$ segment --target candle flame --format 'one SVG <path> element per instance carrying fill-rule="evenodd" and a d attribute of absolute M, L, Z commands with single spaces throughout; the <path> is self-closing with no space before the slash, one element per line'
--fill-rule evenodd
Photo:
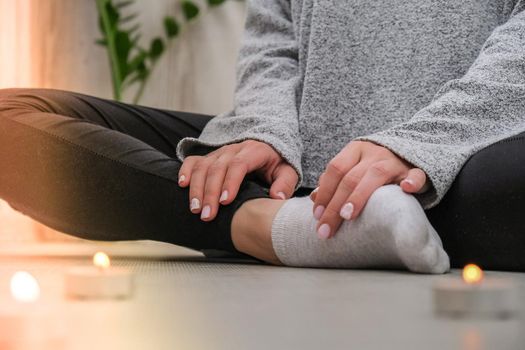
<path fill-rule="evenodd" d="M 471 284 L 476 284 L 481 282 L 483 278 L 483 270 L 478 266 L 474 264 L 469 264 L 464 267 L 462 274 L 463 279 L 466 283 Z"/>
<path fill-rule="evenodd" d="M 97 252 L 94 256 L 93 258 L 93 262 L 95 266 L 102 269 L 106 269 L 110 267 L 111 264 L 110 259 L 107 254 L 106 254 L 102 252 Z"/>
<path fill-rule="evenodd" d="M 38 300 L 40 296 L 40 288 L 38 283 L 36 279 L 30 273 L 23 271 L 19 271 L 14 274 L 11 279 L 10 282 L 11 295 L 16 301 L 26 303 L 30 303 L 34 302 Z"/>

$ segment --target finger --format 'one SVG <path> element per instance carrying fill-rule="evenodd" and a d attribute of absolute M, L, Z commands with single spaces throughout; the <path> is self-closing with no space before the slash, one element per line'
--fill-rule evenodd
<path fill-rule="evenodd" d="M 321 176 L 319 180 L 319 190 L 318 190 L 313 208 L 314 212 L 314 217 L 319 220 L 328 204 L 332 198 L 342 178 L 359 162 L 360 156 L 360 152 L 358 148 L 349 146 L 353 144 L 350 143 L 337 155 L 329 163 L 325 171 Z"/>
<path fill-rule="evenodd" d="M 178 182 L 179 186 L 184 187 L 188 186 L 190 182 L 191 178 L 192 170 L 195 164 L 198 160 L 204 158 L 200 156 L 189 156 L 184 159 L 184 160 L 179 170 L 178 177 Z"/>
<path fill-rule="evenodd" d="M 228 152 L 218 157 L 216 161 L 212 164 L 210 166 L 207 173 L 202 204 L 201 219 L 204 221 L 211 221 L 215 218 L 219 208 L 219 199 L 223 190 L 225 177 L 229 161 L 233 157 Z"/>
<path fill-rule="evenodd" d="M 356 188 L 369 167 L 369 163 L 361 162 L 349 171 L 341 180 L 332 198 L 323 213 L 317 225 L 317 230 L 319 238 L 324 239 L 330 238 L 335 235 L 343 220 L 340 214 L 341 209 L 354 190 Z"/>
<path fill-rule="evenodd" d="M 261 146 L 257 144 L 249 144 L 241 149 L 231 160 L 226 173 L 224 182 L 223 191 L 220 199 L 220 203 L 226 205 L 231 203 L 237 195 L 241 184 L 247 174 L 264 166 L 264 165 L 267 160 L 267 156 L 265 152 L 259 152 Z"/>
<path fill-rule="evenodd" d="M 246 161 L 237 154 L 230 160 L 224 179 L 223 187 L 220 199 L 220 203 L 224 205 L 228 205 L 234 200 L 238 193 L 241 184 L 243 180 L 248 172 L 249 166 Z"/>
<path fill-rule="evenodd" d="M 351 203 L 347 207 L 352 207 L 352 213 L 349 215 L 342 210 L 346 220 L 356 219 L 362 211 L 373 192 L 383 185 L 393 183 L 396 178 L 406 173 L 406 168 L 399 162 L 388 160 L 387 160 L 374 163 L 370 166 L 360 182 L 345 203 Z"/>
<path fill-rule="evenodd" d="M 203 157 L 195 163 L 192 169 L 190 188 L 189 192 L 190 210 L 192 213 L 196 214 L 201 212 L 204 189 L 208 172 L 209 167 L 215 162 L 216 158 L 214 157 Z"/>
<path fill-rule="evenodd" d="M 310 194 L 310 196 L 309 194 L 311 200 L 315 202 L 315 200 L 319 187 L 316 187 Z"/>
<path fill-rule="evenodd" d="M 277 166 L 274 172 L 274 179 L 272 184 L 270 188 L 270 196 L 275 199 L 285 199 L 290 198 L 293 194 L 296 185 L 298 181 L 298 176 L 296 170 L 288 164 L 283 162 Z"/>
<path fill-rule="evenodd" d="M 406 192 L 411 193 L 422 193 L 428 191 L 429 186 L 425 172 L 419 168 L 413 168 L 408 171 L 407 177 L 401 181 L 400 185 L 402 189 Z"/>

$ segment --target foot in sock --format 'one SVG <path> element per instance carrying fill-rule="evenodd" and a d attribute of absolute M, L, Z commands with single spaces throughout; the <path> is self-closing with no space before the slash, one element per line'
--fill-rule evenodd
<path fill-rule="evenodd" d="M 443 249 L 440 238 L 431 225 L 418 201 L 412 195 L 406 194 L 398 185 L 387 185 L 380 188 L 374 192 L 359 217 L 351 221 L 345 221 L 333 238 L 324 241 L 318 237 L 315 230 L 316 222 L 312 214 L 313 203 L 309 197 L 291 198 L 279 209 L 272 223 L 271 234 L 272 243 L 276 255 L 282 263 L 289 266 L 304 267 L 355 268 L 387 268 L 396 269 L 401 268 L 420 273 L 443 273 L 448 271 L 450 266 L 448 256 Z"/>

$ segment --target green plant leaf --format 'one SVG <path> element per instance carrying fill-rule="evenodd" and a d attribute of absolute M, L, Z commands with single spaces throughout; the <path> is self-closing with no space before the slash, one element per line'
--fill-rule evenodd
<path fill-rule="evenodd" d="M 106 11 L 111 29 L 115 29 L 117 28 L 117 24 L 120 16 L 116 8 L 113 6 L 111 1 L 106 2 Z"/>
<path fill-rule="evenodd" d="M 117 56 L 118 64 L 120 71 L 120 75 L 123 82 L 129 73 L 127 61 L 128 61 L 129 54 L 132 48 L 132 44 L 128 33 L 123 31 L 117 31 L 115 37 L 116 52 Z"/>
<path fill-rule="evenodd" d="M 138 73 L 136 73 L 129 76 L 129 80 L 126 82 L 126 86 L 129 86 L 144 78 Z"/>
<path fill-rule="evenodd" d="M 150 71 L 147 67 L 145 62 L 147 61 L 143 60 L 138 63 L 133 72 L 131 72 L 126 83 L 127 87 L 139 81 L 146 79 Z"/>
<path fill-rule="evenodd" d="M 184 0 L 181 4 L 183 12 L 185 17 L 187 21 L 191 20 L 196 17 L 199 13 L 199 8 L 192 2 L 188 0 Z"/>
<path fill-rule="evenodd" d="M 121 1 L 114 4 L 115 8 L 120 9 L 128 6 L 134 3 L 136 1 L 132 0 L 128 0 L 126 1 Z"/>
<path fill-rule="evenodd" d="M 137 71 L 139 66 L 144 65 L 144 60 L 148 57 L 148 53 L 144 51 L 140 51 L 136 56 L 132 58 L 128 65 L 128 71 L 131 73 Z"/>
<path fill-rule="evenodd" d="M 120 19 L 119 22 L 122 23 L 126 23 L 131 21 L 138 17 L 138 14 L 134 13 Z"/>
<path fill-rule="evenodd" d="M 136 23 L 138 24 L 136 24 L 132 27 L 126 30 L 125 30 L 130 36 L 140 29 L 140 24 Z"/>
<path fill-rule="evenodd" d="M 155 38 L 151 43 L 149 54 L 150 58 L 154 60 L 158 59 L 160 55 L 164 52 L 164 42 L 159 38 Z"/>
<path fill-rule="evenodd" d="M 149 77 L 150 71 L 146 65 L 145 61 L 138 65 L 134 75 L 130 81 L 130 84 L 134 83 L 138 81 L 143 81 Z"/>
<path fill-rule="evenodd" d="M 220 5 L 226 1 L 224 0 L 207 0 L 209 6 L 216 6 Z"/>
<path fill-rule="evenodd" d="M 168 16 L 164 18 L 164 27 L 167 37 L 170 38 L 176 37 L 179 33 L 180 27 L 175 18 L 171 17 L 172 16 Z"/>

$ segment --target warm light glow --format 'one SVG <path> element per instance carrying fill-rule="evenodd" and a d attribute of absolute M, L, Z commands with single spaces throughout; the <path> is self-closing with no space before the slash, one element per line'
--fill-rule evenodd
<path fill-rule="evenodd" d="M 479 283 L 482 281 L 483 277 L 483 272 L 481 268 L 474 264 L 469 264 L 464 267 L 462 275 L 465 282 L 469 284 L 474 284 Z"/>
<path fill-rule="evenodd" d="M 94 255 L 93 260 L 93 262 L 95 266 L 102 269 L 106 269 L 110 267 L 110 259 L 107 254 L 106 254 L 102 252 L 98 252 Z"/>
<path fill-rule="evenodd" d="M 28 272 L 21 271 L 15 273 L 12 277 L 10 283 L 11 294 L 14 299 L 19 302 L 29 303 L 34 302 L 38 300 L 40 296 L 40 288 L 38 283 L 36 279 Z"/>
<path fill-rule="evenodd" d="M 31 40 L 31 6 L 33 2 L 29 0 L 20 0 L 16 1 L 0 1 L 0 68 L 1 72 L 0 79 L 0 88 L 11 87 L 18 87 L 32 85 L 32 81 L 37 77 L 32 77 L 33 71 L 32 63 L 36 63 L 35 54 L 32 50 L 33 44 Z M 42 58 L 38 57 L 40 62 Z"/>

